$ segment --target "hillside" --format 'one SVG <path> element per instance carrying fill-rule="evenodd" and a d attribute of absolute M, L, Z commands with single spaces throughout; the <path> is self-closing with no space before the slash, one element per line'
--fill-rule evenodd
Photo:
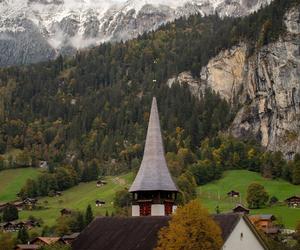
<path fill-rule="evenodd" d="M 231 211 L 236 204 L 241 202 L 243 204 L 247 205 L 246 200 L 246 192 L 247 188 L 251 183 L 256 182 L 262 184 L 271 197 L 274 196 L 278 198 L 280 202 L 291 196 L 300 194 L 299 187 L 282 180 L 273 180 L 265 179 L 256 173 L 243 170 L 238 170 L 234 171 L 229 171 L 225 173 L 223 178 L 203 186 L 198 187 L 198 194 L 200 199 L 211 212 L 215 212 L 216 207 L 219 206 L 221 212 Z M 284 204 L 261 209 L 251 210 L 251 214 L 273 214 L 288 228 L 294 228 L 300 219 L 300 210 L 289 208 Z M 228 198 L 226 194 L 233 189 L 241 193 L 241 198 L 234 199 Z"/>
<path fill-rule="evenodd" d="M 91 204 L 95 215 L 105 215 L 107 210 L 110 214 L 114 211 L 112 202 L 116 191 L 129 187 L 133 180 L 133 174 L 129 174 L 106 178 L 108 184 L 99 188 L 96 186 L 96 182 L 82 183 L 77 186 L 64 191 L 62 197 L 46 197 L 39 199 L 39 204 L 45 207 L 44 209 L 35 211 L 23 211 L 19 214 L 21 219 L 26 219 L 31 215 L 37 218 L 43 218 L 44 225 L 51 226 L 55 224 L 57 217 L 59 217 L 61 208 L 67 208 L 73 210 L 84 211 L 89 203 Z M 270 180 L 262 178 L 258 173 L 242 170 L 225 171 L 224 177 L 217 181 L 198 187 L 198 196 L 204 206 L 208 208 L 211 213 L 215 213 L 216 206 L 219 206 L 221 212 L 226 212 L 231 211 L 235 204 L 241 202 L 245 205 L 246 192 L 248 185 L 254 182 L 260 183 L 264 186 L 271 197 L 276 196 L 281 201 L 293 195 L 299 194 L 299 187 L 292 185 L 285 181 L 281 180 Z M 300 219 L 300 214 L 299 209 L 293 209 L 289 208 L 285 205 L 276 205 L 274 206 L 255 210 L 251 210 L 251 214 L 273 214 L 288 228 L 294 228 L 296 224 Z M 232 190 L 241 192 L 241 199 L 235 199 L 227 198 L 226 193 Z M 103 207 L 95 207 L 95 201 L 98 199 L 107 202 Z M 13 170 L 9 172 L 17 171 L 20 172 L 20 170 Z"/>
<path fill-rule="evenodd" d="M 184 147 L 195 153 L 203 139 L 217 135 L 221 131 L 227 131 L 237 111 L 237 107 L 224 99 L 210 87 L 201 90 L 201 100 L 191 94 L 189 88 L 182 84 L 173 84 L 171 88 L 166 84 L 168 80 L 184 71 L 191 71 L 192 76 L 197 78 L 202 67 L 206 66 L 209 60 L 224 49 L 237 45 L 242 41 L 250 45 L 249 53 L 255 51 L 255 44 L 262 46 L 276 41 L 285 32 L 284 19 L 287 10 L 299 2 L 298 0 L 286 1 L 277 0 L 267 7 L 245 18 L 226 18 L 222 19 L 217 16 L 202 17 L 198 15 L 180 19 L 159 29 L 124 43 L 105 44 L 85 52 L 78 52 L 74 58 L 59 57 L 56 61 L 21 67 L 0 69 L 0 153 L 4 153 L 12 147 L 25 150 L 33 160 L 31 164 L 36 164 L 38 160 L 48 160 L 53 167 L 62 163 L 70 163 L 72 159 L 87 163 L 95 161 L 105 176 L 133 169 L 142 153 L 146 125 L 149 114 L 149 105 L 153 95 L 157 96 L 167 152 L 177 153 L 180 148 Z M 263 29 L 268 22 L 268 30 Z"/>
<path fill-rule="evenodd" d="M 7 170 L 0 171 L 0 203 L 5 202 L 12 201 L 17 199 L 16 195 L 24 185 L 25 184 L 27 179 L 31 178 L 32 179 L 36 179 L 41 173 L 41 171 L 35 168 L 23 168 L 19 169 L 15 169 Z"/>
<path fill-rule="evenodd" d="M 60 210 L 64 208 L 70 209 L 74 211 L 84 211 L 89 203 L 92 207 L 94 215 L 99 216 L 104 216 L 107 210 L 110 214 L 114 211 L 112 202 L 114 198 L 115 192 L 123 189 L 128 188 L 133 178 L 132 173 L 129 174 L 106 178 L 107 184 L 101 187 L 96 187 L 96 181 L 86 183 L 82 183 L 77 186 L 64 191 L 62 196 L 58 197 L 45 197 L 39 200 L 39 204 L 44 207 L 43 209 L 34 211 L 22 211 L 20 214 L 20 219 L 27 219 L 31 215 L 37 218 L 42 218 L 44 225 L 52 226 L 56 223 L 56 219 L 60 216 Z M 96 207 L 95 202 L 97 199 L 105 201 L 107 203 L 102 207 Z"/>

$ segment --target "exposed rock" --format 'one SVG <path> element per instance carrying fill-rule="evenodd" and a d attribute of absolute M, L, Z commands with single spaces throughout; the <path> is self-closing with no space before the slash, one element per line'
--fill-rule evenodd
<path fill-rule="evenodd" d="M 106 0 L 98 1 L 70 0 L 66 1 L 62 0 L 0 0 L 0 51 L 9 51 L 9 53 L 0 53 L 0 67 L 15 64 L 29 63 L 46 60 L 53 58 L 53 54 L 74 54 L 76 50 L 98 45 L 103 42 L 110 41 L 117 41 L 131 39 L 145 32 L 156 29 L 163 24 L 183 16 L 189 16 L 194 14 L 209 15 L 217 12 L 221 16 L 242 16 L 256 11 L 273 0 L 256 0 L 252 3 L 248 0 L 167 0 L 160 1 L 154 0 L 137 0 L 117 1 Z M 6 38 L 8 34 L 17 39 L 16 43 L 12 43 L 11 48 Z M 25 26 L 20 20 L 24 21 L 25 24 L 31 22 L 31 26 Z M 35 45 L 33 49 L 31 43 Z M 37 41 L 33 41 L 35 37 Z"/>
<path fill-rule="evenodd" d="M 185 72 L 175 78 L 169 80 L 169 86 L 176 81 L 182 84 L 188 84 L 193 94 L 200 97 L 206 87 L 209 87 L 229 102 L 238 104 L 242 107 L 238 112 L 230 129 L 231 133 L 237 137 L 248 137 L 255 138 L 261 142 L 261 145 L 272 151 L 281 151 L 285 154 L 286 158 L 291 158 L 296 152 L 300 152 L 300 21 L 300 8 L 294 8 L 287 13 L 285 17 L 285 21 L 287 28 L 287 33 L 277 41 L 261 48 L 251 56 L 247 56 L 247 46 L 243 44 L 230 50 L 224 51 L 210 61 L 207 66 L 202 69 L 201 74 L 201 80 L 194 80 L 191 75 Z"/>
<path fill-rule="evenodd" d="M 289 11 L 286 15 L 286 24 L 288 33 L 277 42 L 268 45 L 259 50 L 256 55 L 248 59 L 248 74 L 245 80 L 245 88 L 243 94 L 251 105 L 246 106 L 239 112 L 232 125 L 232 133 L 236 136 L 241 136 L 245 134 L 254 135 L 261 140 L 261 144 L 270 150 L 275 151 L 279 150 L 284 152 L 288 159 L 297 152 L 300 152 L 300 56 L 300 21 L 299 23 L 300 10 L 295 8 Z M 240 104 L 247 105 L 247 103 L 243 102 Z"/>
<path fill-rule="evenodd" d="M 247 48 L 245 44 L 229 50 L 223 51 L 216 57 L 211 60 L 210 61 L 207 66 L 202 69 L 201 74 L 201 80 L 206 81 L 208 86 L 229 102 L 233 102 L 235 98 L 241 89 L 243 83 L 245 72 L 245 68 Z"/>
<path fill-rule="evenodd" d="M 194 96 L 200 99 L 203 95 L 205 90 L 207 87 L 207 83 L 200 80 L 201 79 L 196 79 L 192 76 L 191 72 L 183 72 L 177 76 L 172 78 L 167 81 L 167 85 L 171 88 L 173 85 L 174 84 L 180 84 L 180 86 L 182 86 L 187 85 Z"/>

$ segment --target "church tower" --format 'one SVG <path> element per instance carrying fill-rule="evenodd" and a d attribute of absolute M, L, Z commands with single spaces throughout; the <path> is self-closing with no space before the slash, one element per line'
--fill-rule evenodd
<path fill-rule="evenodd" d="M 137 175 L 129 191 L 131 192 L 133 197 L 132 210 L 132 216 L 163 216 L 170 215 L 177 208 L 175 203 L 177 196 L 178 190 L 172 178 L 166 163 L 160 126 L 159 116 L 157 106 L 156 98 L 153 98 L 150 117 L 147 134 L 143 159 Z"/>

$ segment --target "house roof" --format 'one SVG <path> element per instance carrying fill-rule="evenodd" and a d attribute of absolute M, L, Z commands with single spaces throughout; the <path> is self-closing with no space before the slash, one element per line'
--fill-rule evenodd
<path fill-rule="evenodd" d="M 295 199 L 299 199 L 300 201 L 300 196 L 293 196 L 288 198 L 284 201 L 287 201 Z"/>
<path fill-rule="evenodd" d="M 236 208 L 233 208 L 233 211 L 240 210 L 238 209 L 246 211 L 251 211 L 242 205 L 240 204 L 239 204 L 234 207 Z"/>
<path fill-rule="evenodd" d="M 105 204 L 106 202 L 102 200 L 97 200 L 94 202 L 98 203 Z"/>
<path fill-rule="evenodd" d="M 256 220 L 258 219 L 259 220 L 274 220 L 276 219 L 274 215 L 270 214 L 259 214 L 257 215 L 252 215 L 248 218 Z"/>
<path fill-rule="evenodd" d="M 159 230 L 163 227 L 168 225 L 168 223 L 171 217 L 166 216 L 164 217 L 129 217 L 125 218 L 115 217 L 101 217 L 94 220 L 77 238 L 72 245 L 72 250 L 104 250 L 108 249 L 113 250 L 125 250 L 129 249 L 134 250 L 150 250 L 154 249 L 157 243 Z M 222 231 L 222 237 L 224 242 L 228 239 L 234 229 L 240 220 L 243 218 L 251 230 L 264 248 L 268 249 L 261 237 L 247 217 L 240 214 L 228 213 L 230 214 L 221 214 L 211 216 L 220 227 Z"/>
<path fill-rule="evenodd" d="M 50 245 L 55 243 L 59 241 L 61 239 L 58 237 L 38 237 L 36 238 L 29 243 L 33 244 L 38 241 L 42 241 L 43 242 L 47 245 Z"/>
<path fill-rule="evenodd" d="M 72 245 L 73 250 L 122 250 L 128 250 L 126 249 L 135 250 L 151 250 L 155 248 L 157 241 L 157 236 L 158 232 L 162 227 L 167 226 L 170 217 L 130 217 L 126 218 L 112 217 L 102 217 L 100 218 L 96 218 L 77 238 Z"/>
<path fill-rule="evenodd" d="M 32 250 L 40 248 L 40 247 L 39 245 L 31 244 L 18 244 L 15 249 L 30 250 Z"/>
<path fill-rule="evenodd" d="M 142 191 L 178 191 L 169 171 L 164 154 L 164 150 L 161 132 L 159 117 L 157 106 L 156 98 L 153 98 L 150 117 L 147 134 L 145 146 L 143 159 L 140 168 L 136 177 L 129 191 L 131 192 Z"/>
<path fill-rule="evenodd" d="M 226 194 L 233 194 L 231 193 L 238 194 L 240 193 L 238 191 L 231 190 L 231 191 Z"/>
<path fill-rule="evenodd" d="M 81 233 L 74 233 L 70 235 L 66 235 L 62 236 L 62 239 L 65 240 L 69 240 L 76 239 L 79 235 Z"/>
<path fill-rule="evenodd" d="M 222 230 L 222 237 L 224 242 L 226 241 L 240 220 L 241 219 L 241 215 L 235 213 L 231 213 L 229 214 L 217 214 L 212 216 L 215 222 L 219 225 Z"/>

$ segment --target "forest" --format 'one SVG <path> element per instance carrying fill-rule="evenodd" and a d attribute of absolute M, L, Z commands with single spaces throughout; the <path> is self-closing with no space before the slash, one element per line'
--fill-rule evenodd
<path fill-rule="evenodd" d="M 133 40 L 113 44 L 107 43 L 87 51 L 80 51 L 72 58 L 58 57 L 55 61 L 26 66 L 4 68 L 0 69 L 0 169 L 33 166 L 38 166 L 40 161 L 48 161 L 49 171 L 37 181 L 29 180 L 21 192 L 22 197 L 44 195 L 55 190 L 62 190 L 75 185 L 81 181 L 90 181 L 106 175 L 112 175 L 137 169 L 142 156 L 152 96 L 157 96 L 164 139 L 165 149 L 169 165 L 175 177 L 183 184 L 191 172 L 198 185 L 218 178 L 227 169 L 247 169 L 260 172 L 267 177 L 273 178 L 282 177 L 296 184 L 300 184 L 299 156 L 287 163 L 279 152 L 266 152 L 254 142 L 246 138 L 238 140 L 230 137 L 226 133 L 237 109 L 236 104 L 230 104 L 208 89 L 200 99 L 193 97 L 188 88 L 175 83 L 170 89 L 166 84 L 168 79 L 184 71 L 190 71 L 197 78 L 202 67 L 206 65 L 209 59 L 224 49 L 229 48 L 242 42 L 249 44 L 249 57 L 257 48 L 276 40 L 285 32 L 283 22 L 284 12 L 295 4 L 299 4 L 299 0 L 276 0 L 269 6 L 245 18 L 221 18 L 216 15 L 205 17 L 199 15 L 180 19 L 165 25 L 156 31 L 145 34 Z M 7 156 L 10 151 L 16 149 L 22 152 L 16 156 Z"/>

